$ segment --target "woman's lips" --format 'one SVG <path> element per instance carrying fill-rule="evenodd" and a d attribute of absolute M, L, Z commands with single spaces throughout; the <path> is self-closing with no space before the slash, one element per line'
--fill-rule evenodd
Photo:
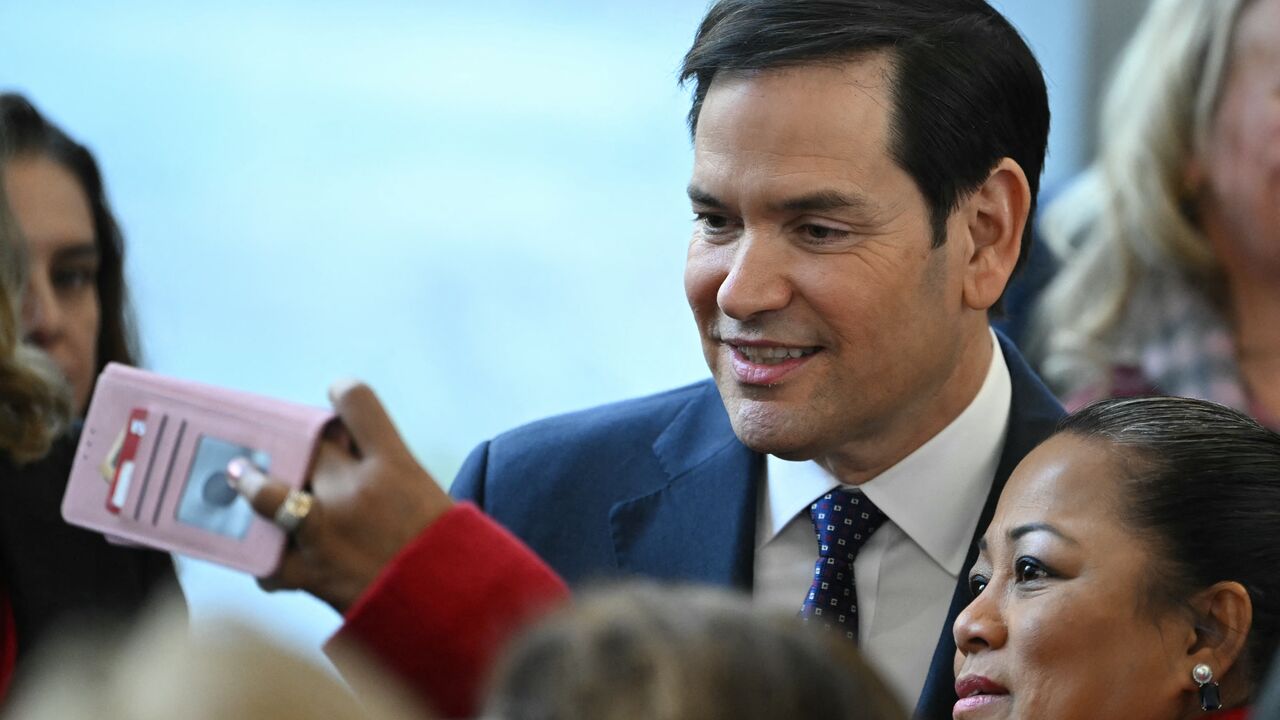
<path fill-rule="evenodd" d="M 959 698 L 953 709 L 953 717 L 958 720 L 969 713 L 983 709 L 991 705 L 1006 700 L 1009 694 L 1007 689 L 998 683 L 982 676 L 972 675 L 967 675 L 960 678 L 955 685 L 955 690 Z"/>
<path fill-rule="evenodd" d="M 726 340 L 725 345 L 729 351 L 733 371 L 736 379 L 743 384 L 754 385 L 774 385 L 807 363 L 819 352 L 820 348 L 791 346 L 764 342 L 738 343 Z"/>

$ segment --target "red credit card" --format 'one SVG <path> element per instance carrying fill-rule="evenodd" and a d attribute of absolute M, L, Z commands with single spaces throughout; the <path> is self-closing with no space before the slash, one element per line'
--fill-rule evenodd
<path fill-rule="evenodd" d="M 135 407 L 130 413 L 110 490 L 107 496 L 106 507 L 109 512 L 116 514 L 120 513 L 128 496 L 135 468 L 135 457 L 142 438 L 146 431 L 147 410 Z"/>

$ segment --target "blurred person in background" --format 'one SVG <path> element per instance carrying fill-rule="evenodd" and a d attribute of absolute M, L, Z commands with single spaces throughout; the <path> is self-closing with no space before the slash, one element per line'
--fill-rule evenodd
<path fill-rule="evenodd" d="M 0 454 L 9 465 L 27 463 L 43 456 L 66 426 L 71 409 L 69 393 L 62 378 L 46 356 L 23 343 L 16 309 L 21 301 L 22 287 L 26 262 L 21 243 L 15 242 L 16 232 L 2 192 L 0 194 L 0 409 Z"/>
<path fill-rule="evenodd" d="M 1280 438 L 1241 412 L 1203 400 L 1151 397 L 1100 401 L 1067 418 L 1057 433 L 1020 462 L 1004 491 L 969 578 L 973 600 L 956 620 L 957 720 L 1181 720 L 1199 717 L 1239 720 L 1262 691 L 1280 634 Z"/>
<path fill-rule="evenodd" d="M 1280 720 L 1280 651 L 1272 661 L 1272 672 L 1251 716 L 1251 720 Z"/>
<path fill-rule="evenodd" d="M 24 334 L 17 310 L 26 280 L 26 248 L 4 195 L 0 192 L 0 686 L 6 686 L 16 666 L 41 645 L 51 629 L 73 617 L 124 618 L 134 617 L 155 588 L 176 583 L 172 559 L 165 553 L 110 544 L 100 534 L 66 525 L 60 514 L 61 503 L 78 439 L 78 426 L 68 422 L 76 408 L 62 371 L 40 350 L 21 341 Z"/>
<path fill-rule="evenodd" d="M 747 597 L 709 588 L 665 588 L 644 584 L 624 584 L 604 591 L 588 592 L 572 606 L 542 622 L 517 642 L 496 672 L 484 716 L 512 720 L 770 720 L 781 718 L 820 718 L 832 720 L 905 720 L 906 716 L 885 685 L 851 645 L 803 625 L 795 616 L 764 612 Z"/>
<path fill-rule="evenodd" d="M 1123 55 L 1103 105 L 1099 154 L 1090 170 L 1045 212 L 1041 230 L 1065 264 L 1042 298 L 1033 329 L 1033 355 L 1043 376 L 1071 408 L 1104 397 L 1160 393 L 1209 399 L 1250 413 L 1272 427 L 1280 427 L 1280 0 L 1155 0 Z"/>
<path fill-rule="evenodd" d="M 2 184 L 18 226 L 26 242 L 29 268 L 22 308 L 26 340 L 48 353 L 63 371 L 71 386 L 77 416 L 84 415 L 98 373 L 109 361 L 132 365 L 138 360 L 138 345 L 124 278 L 124 239 L 107 201 L 104 185 L 95 159 L 87 149 L 49 121 L 27 99 L 16 93 L 0 94 L 0 129 L 8 138 Z"/>

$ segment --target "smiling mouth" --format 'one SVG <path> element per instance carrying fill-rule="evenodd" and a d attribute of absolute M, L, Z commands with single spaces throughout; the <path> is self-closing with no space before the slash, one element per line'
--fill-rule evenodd
<path fill-rule="evenodd" d="M 757 346 L 731 345 L 734 351 L 739 354 L 746 360 L 753 364 L 769 366 L 781 364 L 789 360 L 802 358 L 815 354 L 819 348 L 813 347 Z"/>

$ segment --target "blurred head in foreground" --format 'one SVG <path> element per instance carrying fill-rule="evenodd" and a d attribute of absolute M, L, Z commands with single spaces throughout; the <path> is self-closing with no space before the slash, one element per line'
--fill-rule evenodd
<path fill-rule="evenodd" d="M 741 720 L 803 717 L 854 720 L 906 719 L 883 684 L 845 640 L 812 632 L 793 617 L 763 614 L 747 598 L 712 589 L 665 589 L 643 584 L 622 586 L 587 596 L 533 630 L 517 644 L 497 672 L 486 715 L 507 720 Z"/>
<path fill-rule="evenodd" d="M 158 608 L 150 621 L 118 643 L 91 642 L 89 637 L 102 634 L 101 630 L 69 628 L 61 644 L 55 643 L 38 657 L 35 669 L 17 689 L 5 717 L 17 720 L 62 720 L 66 718 L 97 718 L 101 720 L 223 720 L 230 717 L 251 720 L 299 720 L 315 718 L 334 720 L 419 720 L 425 716 L 396 689 L 370 676 L 354 678 L 362 689 L 359 699 L 330 672 L 288 651 L 260 633 L 243 626 L 230 624 L 190 634 L 183 611 L 176 605 Z M 344 660 L 344 672 L 358 672 Z"/>

